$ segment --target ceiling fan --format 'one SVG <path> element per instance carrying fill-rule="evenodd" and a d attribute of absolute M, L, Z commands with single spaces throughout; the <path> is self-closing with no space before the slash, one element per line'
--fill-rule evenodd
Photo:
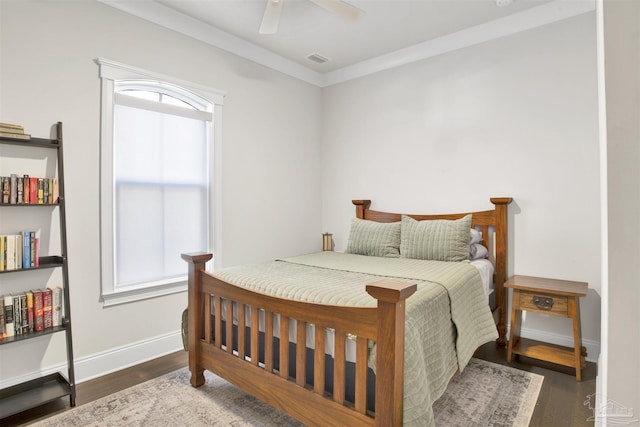
<path fill-rule="evenodd" d="M 361 10 L 341 0 L 309 0 L 309 1 L 330 12 L 345 19 L 353 21 L 357 20 L 364 12 Z M 282 7 L 285 0 L 267 0 L 265 11 L 259 32 L 261 34 L 275 34 L 277 31 Z"/>

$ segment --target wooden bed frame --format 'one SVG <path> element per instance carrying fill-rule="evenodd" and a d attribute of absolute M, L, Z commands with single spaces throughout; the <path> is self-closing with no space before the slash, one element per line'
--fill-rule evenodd
<path fill-rule="evenodd" d="M 291 415 L 307 425 L 401 426 L 403 421 L 405 300 L 416 291 L 416 285 L 390 280 L 384 280 L 367 285 L 365 290 L 378 301 L 377 308 L 348 307 L 316 304 L 276 298 L 237 287 L 212 276 L 205 271 L 205 263 L 212 258 L 212 254 L 182 254 L 188 265 L 188 338 L 190 381 L 195 388 L 205 383 L 204 370 L 209 370 L 263 401 Z M 457 219 L 472 213 L 472 226 L 481 230 L 491 254 L 495 254 L 496 271 L 494 277 L 496 300 L 495 316 L 499 333 L 498 343 L 504 346 L 506 331 L 506 298 L 504 284 L 507 274 L 507 207 L 512 198 L 492 198 L 494 210 L 441 215 L 409 215 L 416 219 Z M 325 351 L 314 352 L 313 369 L 313 387 L 309 386 L 304 369 L 297 369 L 295 378 L 289 377 L 289 369 L 275 370 L 273 357 L 274 313 L 280 316 L 279 337 L 289 337 L 289 319 L 296 319 L 296 343 L 306 343 L 307 324 L 315 324 L 315 349 L 325 349 L 326 328 L 334 329 L 335 343 L 333 394 L 325 392 Z M 355 398 L 353 403 L 345 401 L 345 349 L 347 333 L 356 337 Z M 376 341 L 375 415 L 367 410 L 367 372 L 368 340 Z M 382 222 L 399 221 L 402 215 L 370 210 L 370 200 L 353 200 L 358 218 Z M 264 363 L 259 363 L 259 311 L 264 312 Z M 306 367 L 306 346 L 298 345 L 295 351 L 295 367 Z M 279 366 L 289 366 L 289 345 L 279 345 Z M 251 311 L 251 325 L 245 325 L 245 311 Z M 237 338 L 237 351 L 225 341 Z M 233 306 L 237 311 L 237 330 L 234 329 Z M 251 343 L 249 352 L 245 347 L 245 339 Z M 249 336 L 245 336 L 246 326 L 250 326 Z M 226 308 L 225 319 L 222 315 L 223 303 Z M 226 336 L 223 341 L 223 320 Z"/>

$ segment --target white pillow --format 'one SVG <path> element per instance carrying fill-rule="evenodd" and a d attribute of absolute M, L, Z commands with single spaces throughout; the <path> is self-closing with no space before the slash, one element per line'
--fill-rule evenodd
<path fill-rule="evenodd" d="M 483 259 L 487 257 L 488 253 L 488 249 L 484 246 L 478 243 L 474 243 L 470 245 L 469 258 L 471 260 Z"/>
<path fill-rule="evenodd" d="M 479 231 L 474 228 L 470 228 L 470 244 L 474 244 L 479 243 L 482 241 L 482 232 Z"/>

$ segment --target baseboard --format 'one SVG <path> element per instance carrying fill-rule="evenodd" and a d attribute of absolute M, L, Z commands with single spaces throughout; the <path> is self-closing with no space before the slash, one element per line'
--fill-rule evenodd
<path fill-rule="evenodd" d="M 76 358 L 74 363 L 76 383 L 80 383 L 151 360 L 182 349 L 182 339 L 180 330 L 163 335 L 158 336 L 88 356 Z M 48 374 L 59 372 L 66 376 L 66 363 L 42 368 L 36 372 L 32 372 L 16 377 L 0 380 L 0 389 L 24 382 Z"/>
<path fill-rule="evenodd" d="M 605 401 L 607 400 L 602 398 L 608 393 L 604 387 L 601 371 L 602 370 L 598 369 L 598 374 L 596 377 L 596 384 L 595 407 L 591 408 L 593 412 L 593 419 L 595 427 L 606 427 L 606 414 L 602 414 L 599 408 L 604 408 L 607 406 L 603 404 L 603 400 Z M 598 365 L 602 367 L 601 362 L 602 355 L 598 359 Z"/>
<path fill-rule="evenodd" d="M 568 336 L 535 329 L 521 327 L 521 336 L 527 338 L 552 344 L 569 347 L 573 347 L 573 336 Z M 586 339 L 582 339 L 582 344 L 587 350 L 587 355 L 585 359 L 590 362 L 597 363 L 600 352 L 600 342 Z M 510 325 L 508 325 L 507 336 L 508 338 Z"/>
<path fill-rule="evenodd" d="M 75 361 L 75 366 L 76 384 L 117 371 L 169 354 L 182 349 L 182 342 L 181 333 L 178 329 L 178 331 L 155 337 L 86 357 L 78 358 Z"/>

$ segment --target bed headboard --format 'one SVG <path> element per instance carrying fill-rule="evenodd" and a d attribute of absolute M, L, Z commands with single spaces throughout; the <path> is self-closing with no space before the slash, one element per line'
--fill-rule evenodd
<path fill-rule="evenodd" d="M 472 213 L 472 226 L 482 232 L 484 244 L 488 249 L 495 266 L 494 281 L 496 295 L 497 326 L 499 334 L 498 343 L 502 345 L 506 345 L 506 292 L 504 286 L 507 276 L 508 260 L 507 256 L 508 228 L 508 205 L 513 199 L 509 197 L 502 197 L 489 199 L 495 208 L 490 210 L 447 214 L 405 214 L 417 220 L 425 220 L 442 219 L 455 220 Z M 395 222 L 400 221 L 403 214 L 377 211 L 369 209 L 371 200 L 352 200 L 356 208 L 356 217 L 377 222 Z"/>

